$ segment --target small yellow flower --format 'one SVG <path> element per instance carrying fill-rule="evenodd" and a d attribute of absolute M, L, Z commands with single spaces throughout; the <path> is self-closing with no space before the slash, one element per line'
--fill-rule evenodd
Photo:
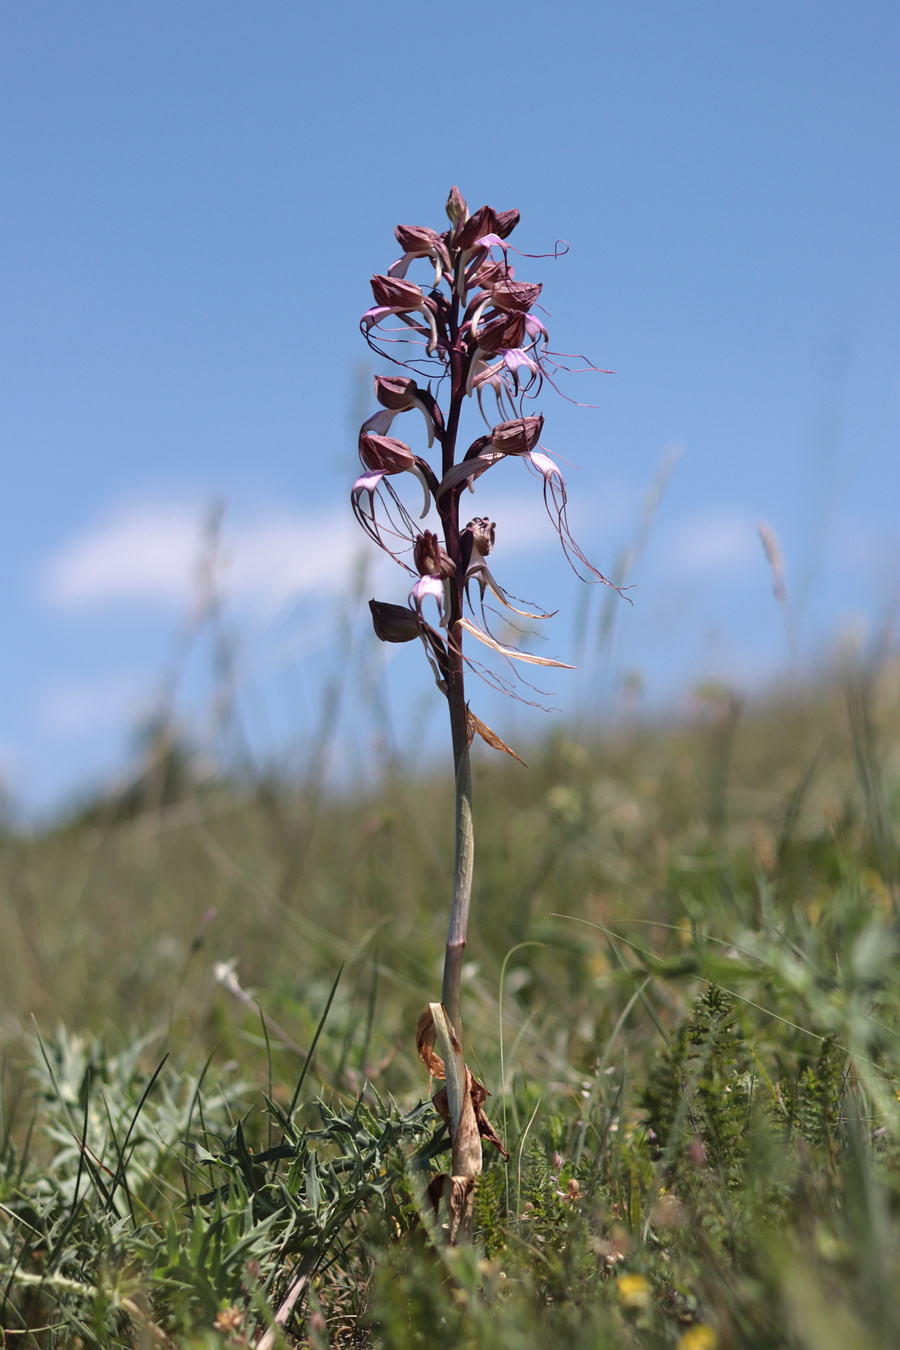
<path fill-rule="evenodd" d="M 626 1307 L 640 1309 L 646 1308 L 649 1304 L 651 1296 L 651 1286 L 645 1277 L 636 1273 L 628 1273 L 617 1278 L 617 1286 L 620 1299 Z"/>
<path fill-rule="evenodd" d="M 676 1350 L 715 1350 L 718 1345 L 718 1338 L 716 1332 L 710 1325 L 701 1323 L 689 1328 L 679 1339 Z"/>

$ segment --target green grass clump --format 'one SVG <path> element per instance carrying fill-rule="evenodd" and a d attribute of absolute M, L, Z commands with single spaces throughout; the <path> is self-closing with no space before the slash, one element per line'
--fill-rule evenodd
<path fill-rule="evenodd" d="M 490 1117 L 511 1154 L 489 1153 L 476 1199 L 476 1245 L 447 1249 L 426 1196 L 428 1178 L 447 1164 L 447 1131 L 431 1106 L 414 1044 L 415 1021 L 439 978 L 452 847 L 450 785 L 390 773 L 364 798 L 330 799 L 270 780 L 198 782 L 161 759 L 129 794 L 28 839 L 9 828 L 0 839 L 0 1011 L 5 1109 L 0 1137 L 0 1323 L 7 1346 L 247 1346 L 261 1342 L 350 1347 L 670 1347 L 674 1350 L 893 1347 L 900 1343 L 900 955 L 897 926 L 898 706 L 896 672 L 887 667 L 801 702 L 784 698 L 741 710 L 726 691 L 707 690 L 691 720 L 634 729 L 594 747 L 558 737 L 529 753 L 530 771 L 484 759 L 477 765 L 478 867 L 463 1006 Z"/>

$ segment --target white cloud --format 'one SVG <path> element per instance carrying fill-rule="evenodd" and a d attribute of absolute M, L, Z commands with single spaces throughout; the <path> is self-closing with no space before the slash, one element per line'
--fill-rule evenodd
<path fill-rule="evenodd" d="M 665 555 L 671 562 L 672 569 L 683 575 L 696 575 L 727 571 L 730 575 L 745 571 L 758 562 L 762 565 L 762 552 L 755 521 L 732 509 L 725 509 L 685 519 L 674 526 L 665 547 Z"/>
<path fill-rule="evenodd" d="M 43 599 L 57 609 L 79 610 L 125 603 L 175 607 L 187 605 L 195 591 L 203 550 L 204 513 L 179 502 L 123 507 L 61 549 L 46 565 L 39 585 Z M 268 608 L 311 591 L 334 593 L 346 585 L 355 559 L 366 544 L 348 511 L 306 517 L 287 511 L 270 511 L 248 521 L 230 524 L 227 517 L 223 531 L 221 583 L 227 596 L 242 601 L 251 600 Z"/>
<path fill-rule="evenodd" d="M 181 603 L 188 593 L 199 550 L 200 519 L 197 513 L 184 505 L 126 507 L 61 549 L 46 565 L 41 580 L 42 597 L 58 608 L 73 609 L 120 601 L 140 601 L 166 604 Z"/>
<path fill-rule="evenodd" d="M 73 612 L 124 604 L 184 608 L 195 593 L 203 549 L 204 512 L 186 503 L 123 506 L 61 548 L 45 565 L 38 585 L 43 600 L 56 609 Z M 264 511 L 249 519 L 232 521 L 226 513 L 221 546 L 221 584 L 226 597 L 268 614 L 308 593 L 331 596 L 347 591 L 361 557 L 367 557 L 375 570 L 394 566 L 362 534 L 348 506 L 309 516 L 286 509 Z M 498 522 L 498 544 L 505 557 L 556 545 L 556 538 L 538 493 L 532 499 L 499 492 L 488 500 L 471 499 L 471 513 L 493 512 Z"/>

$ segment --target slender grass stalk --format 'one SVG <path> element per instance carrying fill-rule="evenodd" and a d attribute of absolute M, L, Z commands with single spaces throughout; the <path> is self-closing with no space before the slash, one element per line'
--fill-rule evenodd
<path fill-rule="evenodd" d="M 500 1063 L 502 1120 L 503 1138 L 508 1138 L 507 1101 L 507 1086 L 505 1056 L 504 1013 L 504 999 L 506 972 L 510 958 L 523 947 L 532 946 L 543 946 L 543 943 L 536 941 L 526 941 L 515 946 L 506 953 L 501 969 L 499 985 L 498 1012 L 499 1053 Z M 506 1182 L 506 1203 L 507 1213 L 510 1209 L 510 1185 L 509 1170 L 507 1167 Z"/>

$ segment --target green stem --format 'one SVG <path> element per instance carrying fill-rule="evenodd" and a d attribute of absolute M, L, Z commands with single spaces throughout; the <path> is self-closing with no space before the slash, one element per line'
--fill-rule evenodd
<path fill-rule="evenodd" d="M 450 691 L 450 710 L 456 775 L 456 827 L 454 881 L 448 937 L 445 955 L 442 991 L 442 1000 L 454 1029 L 461 1042 L 460 988 L 471 899 L 474 853 L 471 764 L 468 743 L 467 712 L 460 668 L 458 679 L 454 678 Z"/>
<path fill-rule="evenodd" d="M 472 1237 L 474 1181 L 482 1171 L 482 1148 L 470 1091 L 463 1047 L 460 992 L 471 900 L 474 853 L 472 786 L 461 627 L 465 586 L 459 519 L 459 490 L 452 492 L 444 512 L 444 532 L 447 551 L 458 569 L 449 589 L 450 600 L 447 618 L 447 661 L 446 676 L 455 776 L 455 857 L 453 890 L 442 986 L 442 1006 L 432 1004 L 432 1013 L 445 1064 L 452 1147 L 449 1229 L 450 1243 Z M 459 302 L 455 296 L 449 318 L 451 395 L 448 419 L 442 441 L 444 474 L 454 465 L 461 410 L 464 397 L 468 356 L 465 343 L 459 340 Z"/>
<path fill-rule="evenodd" d="M 464 592 L 464 579 L 460 546 L 459 491 L 452 493 L 445 522 L 445 538 L 448 550 L 457 567 L 448 617 L 448 645 L 449 665 L 447 694 L 449 707 L 456 789 L 454 883 L 442 988 L 442 1002 L 461 1046 L 462 1040 L 460 988 L 470 908 L 474 852 L 471 769 L 469 752 L 468 711 L 465 698 L 465 671 L 461 648 L 462 634 L 458 622 L 462 615 Z M 468 356 L 464 342 L 458 341 L 459 301 L 455 296 L 449 319 L 451 342 L 451 394 L 449 414 L 443 443 L 444 473 L 455 463 L 461 407 L 464 399 Z"/>

